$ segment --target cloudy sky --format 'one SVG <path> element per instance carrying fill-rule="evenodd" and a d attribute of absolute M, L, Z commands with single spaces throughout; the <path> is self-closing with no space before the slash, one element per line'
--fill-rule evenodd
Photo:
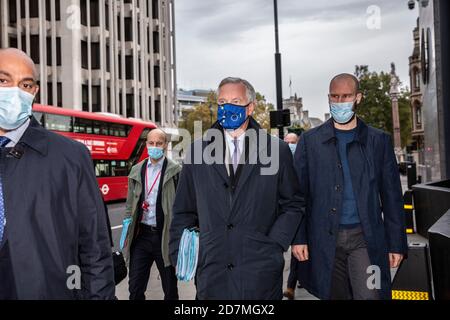
<path fill-rule="evenodd" d="M 409 87 L 408 60 L 413 48 L 412 31 L 415 25 L 418 12 L 407 9 L 407 0 L 278 0 L 280 48 L 282 56 L 283 94 L 286 99 L 291 93 L 303 97 L 304 108 L 310 111 L 310 116 L 322 118 L 328 110 L 327 95 L 329 81 L 333 75 L 343 72 L 353 73 L 355 65 L 364 64 L 374 71 L 390 71 L 390 63 L 395 61 L 401 81 Z M 214 89 L 221 79 L 227 76 L 238 76 L 248 80 L 271 102 L 275 102 L 276 92 L 275 88 L 273 4 L 273 0 L 176 0 L 175 5 L 178 87 L 185 89 Z M 292 78 L 292 90 L 288 87 Z"/>

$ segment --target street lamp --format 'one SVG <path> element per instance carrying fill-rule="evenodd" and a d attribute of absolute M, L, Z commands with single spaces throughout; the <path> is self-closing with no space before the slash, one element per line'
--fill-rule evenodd
<path fill-rule="evenodd" d="M 277 97 L 276 101 L 277 105 L 277 110 L 281 112 L 283 108 L 282 101 L 282 86 L 281 63 L 281 55 L 279 51 L 279 47 L 278 24 L 278 17 L 277 0 L 274 0 L 274 13 L 275 35 L 275 47 L 276 51 L 275 54 L 276 88 L 276 93 Z M 283 140 L 284 138 L 284 132 L 283 128 L 284 128 L 282 124 L 278 124 L 279 138 Z"/>

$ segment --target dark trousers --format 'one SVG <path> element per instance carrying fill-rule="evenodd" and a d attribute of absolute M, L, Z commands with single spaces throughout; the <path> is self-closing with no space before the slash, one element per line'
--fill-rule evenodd
<path fill-rule="evenodd" d="M 150 227 L 141 224 L 138 236 L 133 242 L 130 253 L 129 288 L 129 300 L 145 300 L 145 293 L 150 275 L 150 271 L 154 261 L 159 271 L 164 295 L 164 300 L 178 300 L 178 296 L 177 281 L 174 267 L 165 267 L 161 249 L 161 237 L 159 231 L 152 231 Z"/>
<path fill-rule="evenodd" d="M 296 289 L 296 285 L 298 280 L 297 269 L 298 261 L 296 257 L 292 254 L 291 255 L 290 270 L 287 282 L 287 288 L 294 289 Z"/>
<path fill-rule="evenodd" d="M 332 278 L 331 295 L 331 300 L 379 300 L 378 290 L 374 289 L 369 289 L 367 282 L 372 273 L 367 273 L 367 268 L 371 265 L 362 229 L 359 225 L 358 227 L 350 229 L 340 229 L 338 235 L 336 246 L 336 253 Z"/>

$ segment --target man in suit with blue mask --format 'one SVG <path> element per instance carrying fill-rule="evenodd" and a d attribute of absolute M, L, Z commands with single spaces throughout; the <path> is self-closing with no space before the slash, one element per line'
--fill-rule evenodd
<path fill-rule="evenodd" d="M 179 188 L 174 202 L 170 244 L 171 261 L 177 263 L 180 240 L 185 229 L 195 226 L 199 226 L 199 246 L 197 276 L 197 298 L 201 300 L 220 299 L 230 300 L 243 299 L 282 299 L 282 290 L 284 259 L 283 252 L 287 250 L 292 241 L 302 216 L 303 200 L 299 195 L 299 190 L 291 152 L 287 144 L 263 130 L 252 116 L 256 103 L 256 94 L 252 85 L 244 79 L 230 77 L 222 80 L 218 87 L 218 119 L 203 138 L 194 142 L 186 157 L 180 177 Z M 271 163 L 278 163 L 277 169 L 269 173 L 264 172 Z M 214 150 L 214 155 L 209 158 L 208 150 Z M 208 139 L 210 133 L 215 139 Z"/>
<path fill-rule="evenodd" d="M 306 214 L 297 233 L 292 252 L 301 261 L 299 265 L 299 280 L 306 289 L 321 299 L 391 299 L 391 285 L 390 268 L 398 267 L 407 249 L 402 193 L 398 168 L 390 136 L 386 133 L 365 124 L 356 114 L 357 108 L 363 97 L 359 89 L 359 80 L 351 74 L 341 74 L 334 77 L 330 84 L 329 105 L 332 118 L 322 125 L 303 133 L 297 148 L 294 161 L 300 184 L 301 194 L 305 197 L 307 204 Z"/>

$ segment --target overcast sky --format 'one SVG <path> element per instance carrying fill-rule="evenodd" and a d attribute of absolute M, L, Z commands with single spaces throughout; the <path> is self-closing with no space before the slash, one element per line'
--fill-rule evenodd
<path fill-rule="evenodd" d="M 296 93 L 303 98 L 304 108 L 310 111 L 310 116 L 323 118 L 328 109 L 327 97 L 329 81 L 333 75 L 343 72 L 354 72 L 355 65 L 364 64 L 374 71 L 390 71 L 390 63 L 395 62 L 401 81 L 409 87 L 408 59 L 413 49 L 412 31 L 415 26 L 418 12 L 407 9 L 407 0 L 278 0 L 280 47 L 282 58 L 283 97 L 287 98 L 290 94 L 289 82 L 292 78 L 292 94 Z M 273 0 L 175 0 L 177 67 L 177 84 L 180 89 L 215 89 L 219 81 L 226 76 L 235 76 L 247 79 L 271 102 L 275 103 L 276 91 L 275 86 Z M 379 19 L 376 11 L 380 12 Z"/>

